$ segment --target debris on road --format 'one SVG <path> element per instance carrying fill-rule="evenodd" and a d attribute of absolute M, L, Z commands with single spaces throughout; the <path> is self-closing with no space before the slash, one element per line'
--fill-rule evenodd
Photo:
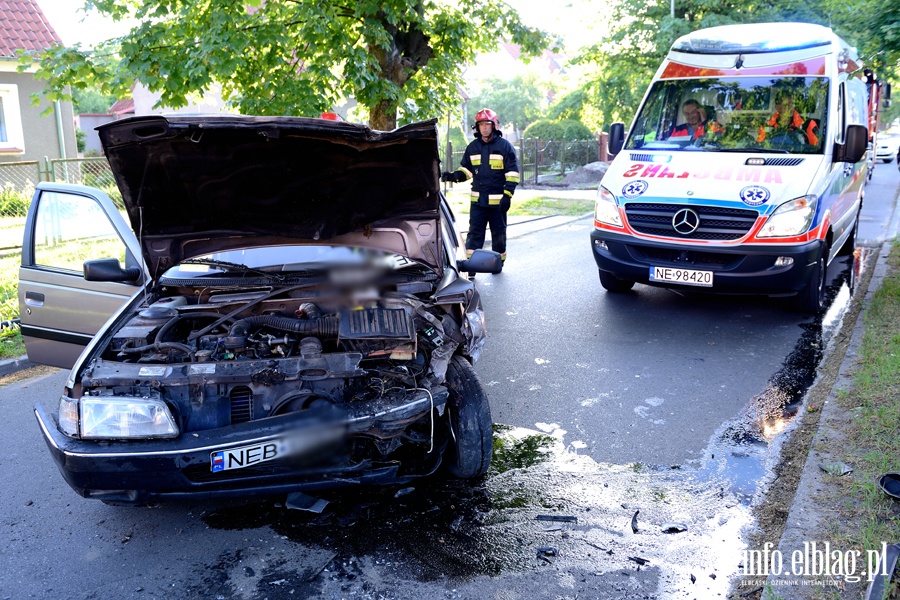
<path fill-rule="evenodd" d="M 537 515 L 534 519 L 541 521 L 548 521 L 571 522 L 577 522 L 577 516 L 557 515 Z"/>
<path fill-rule="evenodd" d="M 628 559 L 642 566 L 648 564 L 649 564 L 650 560 L 639 557 L 635 557 L 629 556 Z"/>
<path fill-rule="evenodd" d="M 639 531 L 637 517 L 640 512 L 639 508 L 634 514 L 632 517 L 631 522 L 631 528 L 633 533 L 638 533 Z"/>
<path fill-rule="evenodd" d="M 841 476 L 846 475 L 853 471 L 852 467 L 840 461 L 820 463 L 820 468 L 827 473 L 836 476 Z"/>
<path fill-rule="evenodd" d="M 682 532 L 687 530 L 687 525 L 679 522 L 667 522 L 662 525 L 662 529 L 663 533 L 675 533 Z"/>
<path fill-rule="evenodd" d="M 285 506 L 290 509 L 301 510 L 316 513 L 321 513 L 328 504 L 327 500 L 315 498 L 301 492 L 295 492 L 287 495 Z"/>

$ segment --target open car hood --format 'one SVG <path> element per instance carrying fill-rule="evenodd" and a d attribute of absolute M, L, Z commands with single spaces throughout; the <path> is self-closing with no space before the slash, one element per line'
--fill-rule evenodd
<path fill-rule="evenodd" d="M 98 127 L 99 135 L 153 279 L 185 258 L 241 247 L 312 243 L 370 247 L 400 254 L 442 271 L 439 214 L 439 164 L 436 121 L 414 123 L 389 132 L 374 131 L 365 126 L 310 118 L 221 116 L 150 116 L 125 119 Z"/>

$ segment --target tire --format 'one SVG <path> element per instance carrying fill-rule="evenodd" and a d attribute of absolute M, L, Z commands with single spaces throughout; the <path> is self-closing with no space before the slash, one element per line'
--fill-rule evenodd
<path fill-rule="evenodd" d="M 471 363 L 461 356 L 457 355 L 452 358 L 448 366 L 446 379 L 449 395 L 447 406 L 447 415 L 450 432 L 450 440 L 444 452 L 443 460 L 446 470 L 455 477 L 467 479 L 480 476 L 486 473 L 491 462 L 493 438 L 492 421 L 488 399 L 483 386 Z"/>
<path fill-rule="evenodd" d="M 634 281 L 629 280 L 616 277 L 613 273 L 607 271 L 599 270 L 599 277 L 601 284 L 608 292 L 617 293 L 622 293 L 627 292 L 632 289 L 635 283 Z"/>
<path fill-rule="evenodd" d="M 824 307 L 826 280 L 826 268 L 825 258 L 828 254 L 828 248 L 824 247 L 817 260 L 809 281 L 794 299 L 794 304 L 796 309 L 801 312 L 809 314 L 816 314 Z"/>

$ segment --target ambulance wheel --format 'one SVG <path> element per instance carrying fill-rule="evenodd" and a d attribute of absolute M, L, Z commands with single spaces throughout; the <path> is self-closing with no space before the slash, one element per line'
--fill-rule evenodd
<path fill-rule="evenodd" d="M 636 282 L 630 280 L 619 278 L 612 273 L 604 270 L 599 270 L 599 277 L 602 287 L 611 293 L 623 293 L 632 289 L 635 283 Z"/>
<path fill-rule="evenodd" d="M 800 291 L 794 299 L 795 307 L 800 312 L 811 314 L 817 314 L 823 307 L 825 302 L 826 272 L 827 271 L 825 259 L 828 253 L 828 248 L 824 246 L 815 264 L 809 280 L 802 290 Z"/>
<path fill-rule="evenodd" d="M 451 438 L 444 452 L 443 460 L 446 470 L 456 478 L 471 478 L 483 475 L 487 472 L 492 458 L 493 436 L 492 419 L 487 396 L 483 386 L 472 365 L 464 358 L 458 355 L 452 358 L 447 368 L 446 383 L 449 393 L 447 404 L 447 415 Z"/>

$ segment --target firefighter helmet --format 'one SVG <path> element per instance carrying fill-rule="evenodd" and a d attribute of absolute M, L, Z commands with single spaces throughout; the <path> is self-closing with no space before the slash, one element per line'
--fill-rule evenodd
<path fill-rule="evenodd" d="M 477 130 L 478 124 L 482 122 L 489 122 L 493 123 L 494 129 L 499 131 L 500 127 L 499 120 L 496 113 L 492 110 L 487 108 L 482 108 L 476 115 L 473 130 Z"/>

